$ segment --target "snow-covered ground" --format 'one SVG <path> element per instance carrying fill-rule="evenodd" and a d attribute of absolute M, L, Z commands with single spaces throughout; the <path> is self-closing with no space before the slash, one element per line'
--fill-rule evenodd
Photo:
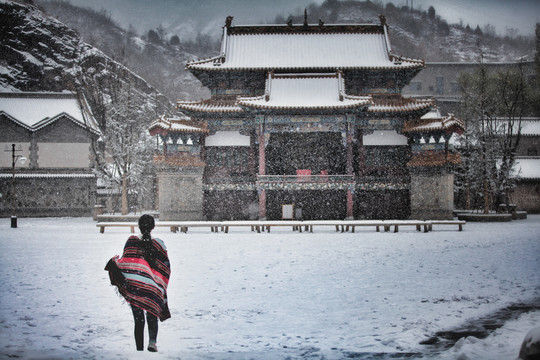
<path fill-rule="evenodd" d="M 160 324 L 158 340 L 159 354 L 135 352 L 131 310 L 117 295 L 103 268 L 110 257 L 120 253 L 129 234 L 126 228 L 111 228 L 101 235 L 90 218 L 19 219 L 19 228 L 11 230 L 9 219 L 0 219 L 0 358 L 48 359 L 83 358 L 132 359 L 143 358 L 186 359 L 261 359 L 308 358 L 312 359 L 373 358 L 380 353 L 438 359 L 516 359 L 523 338 L 530 329 L 540 325 L 540 311 L 528 312 L 508 321 L 485 339 L 470 337 L 461 340 L 452 348 L 436 354 L 437 348 L 418 344 L 440 331 L 450 330 L 515 303 L 537 303 L 540 298 L 540 215 L 529 215 L 529 219 L 507 223 L 468 223 L 460 233 L 455 227 L 437 227 L 429 234 L 405 228 L 398 233 L 378 233 L 368 228 L 352 233 L 336 233 L 332 227 L 315 229 L 314 233 L 299 233 L 287 228 L 276 228 L 270 233 L 251 233 L 248 228 L 233 228 L 227 233 L 213 233 L 206 229 L 190 229 L 189 233 L 171 233 L 165 228 L 156 229 L 153 234 L 166 241 L 172 266 L 169 296 L 172 318 Z"/>

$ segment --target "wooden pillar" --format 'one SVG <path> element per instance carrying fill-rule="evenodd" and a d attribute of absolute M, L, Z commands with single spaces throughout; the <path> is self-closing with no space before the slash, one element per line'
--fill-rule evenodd
<path fill-rule="evenodd" d="M 266 176 L 266 167 L 265 160 L 266 162 L 265 153 L 265 144 L 264 123 L 260 123 L 258 128 L 259 146 L 259 175 Z M 260 188 L 258 192 L 259 198 L 259 219 L 262 220 L 266 219 L 266 193 L 265 189 Z"/>
<path fill-rule="evenodd" d="M 248 163 L 250 175 L 256 177 L 257 172 L 256 167 L 255 159 L 256 139 L 257 134 L 253 131 L 251 131 L 250 134 L 250 144 L 248 158 Z"/>
<path fill-rule="evenodd" d="M 357 130 L 358 152 L 358 176 L 361 177 L 365 175 L 365 150 L 363 142 L 363 129 L 359 129 Z"/>
<path fill-rule="evenodd" d="M 266 218 L 266 194 L 265 189 L 259 189 L 259 220 L 265 220 Z"/>
<path fill-rule="evenodd" d="M 347 122 L 347 136 L 346 143 L 347 163 L 346 167 L 347 166 L 346 170 L 348 175 L 352 175 L 353 173 L 353 157 L 352 144 L 353 130 L 351 122 Z"/>
<path fill-rule="evenodd" d="M 353 196 L 352 189 L 350 188 L 348 188 L 347 193 L 347 219 L 354 219 L 353 204 Z"/>
<path fill-rule="evenodd" d="M 265 161 L 265 142 L 264 125 L 260 123 L 259 128 L 259 135 L 258 133 L 259 139 L 259 175 L 265 175 L 265 168 L 266 170 Z"/>

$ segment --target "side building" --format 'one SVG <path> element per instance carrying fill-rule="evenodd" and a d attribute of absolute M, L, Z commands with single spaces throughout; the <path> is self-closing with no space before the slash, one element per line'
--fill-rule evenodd
<path fill-rule="evenodd" d="M 464 131 L 461 121 L 443 116 L 425 117 L 434 107 L 433 99 L 416 99 L 401 96 L 402 88 L 425 67 L 421 60 L 403 58 L 392 53 L 385 17 L 380 24 L 349 24 L 345 25 L 301 24 L 246 26 L 233 26 L 229 16 L 223 29 L 221 53 L 217 57 L 189 62 L 186 67 L 211 91 L 211 98 L 200 101 L 177 101 L 178 110 L 190 117 L 190 122 L 182 124 L 199 130 L 182 129 L 177 121 L 159 120 L 149 130 L 157 138 L 158 152 L 157 162 L 165 165 L 158 172 L 160 215 L 164 220 L 283 219 L 324 219 L 451 218 L 453 206 L 452 166 L 460 160 L 448 145 L 451 133 Z"/>
<path fill-rule="evenodd" d="M 524 210 L 530 213 L 540 213 L 540 119 L 537 114 L 530 114 L 535 116 L 528 116 L 514 123 L 521 124 L 521 139 L 516 152 L 515 179 L 516 185 L 510 196 L 511 201 L 515 203 L 519 210 Z M 438 108 L 443 112 L 460 114 L 461 89 L 459 85 L 460 74 L 473 72 L 479 68 L 480 63 L 470 62 L 426 62 L 425 69 L 417 74 L 403 89 L 403 94 L 417 99 L 427 98 L 435 100 Z M 516 70 L 522 71 L 525 79 L 529 84 L 536 84 L 536 66 L 534 61 L 517 61 L 515 62 L 486 62 L 482 64 L 489 72 Z M 462 195 L 458 192 L 455 197 L 457 208 L 465 208 Z M 499 121 L 505 122 L 503 118 Z"/>
<path fill-rule="evenodd" d="M 0 157 L 0 212 L 1 216 L 91 216 L 96 200 L 96 177 L 92 171 L 94 163 L 91 148 L 92 138 L 100 135 L 99 129 L 88 108 L 82 108 L 73 93 L 23 93 L 0 93 L 0 146 L 3 152 Z M 22 157 L 28 160 L 24 163 L 18 160 Z"/>

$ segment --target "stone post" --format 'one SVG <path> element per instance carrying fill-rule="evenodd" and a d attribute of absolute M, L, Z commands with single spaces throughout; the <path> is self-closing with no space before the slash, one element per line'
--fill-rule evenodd
<path fill-rule="evenodd" d="M 453 219 L 453 193 L 454 175 L 446 170 L 439 168 L 428 168 L 426 169 L 416 168 L 411 170 L 410 174 L 411 178 L 410 192 L 411 196 L 411 213 L 410 218 L 417 220 L 449 220 Z"/>
<path fill-rule="evenodd" d="M 158 183 L 160 220 L 165 221 L 199 221 L 204 220 L 203 205 L 203 175 L 204 167 L 186 166 L 178 167 L 161 167 L 157 172 L 157 179 Z"/>

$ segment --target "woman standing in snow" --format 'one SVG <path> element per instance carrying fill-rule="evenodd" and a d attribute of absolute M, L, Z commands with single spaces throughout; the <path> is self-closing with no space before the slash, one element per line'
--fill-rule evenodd
<path fill-rule="evenodd" d="M 129 237 L 125 245 L 122 257 L 114 256 L 107 264 L 105 268 L 109 273 L 111 284 L 117 286 L 120 293 L 132 307 L 135 323 L 134 333 L 137 350 L 142 351 L 144 346 L 145 311 L 148 324 L 149 339 L 148 351 L 157 352 L 157 346 L 158 320 L 163 321 L 171 317 L 167 302 L 167 290 L 170 274 L 170 265 L 166 248 L 162 240 L 150 237 L 155 225 L 154 218 L 149 215 L 144 215 L 139 218 L 138 225 L 142 235 Z"/>

